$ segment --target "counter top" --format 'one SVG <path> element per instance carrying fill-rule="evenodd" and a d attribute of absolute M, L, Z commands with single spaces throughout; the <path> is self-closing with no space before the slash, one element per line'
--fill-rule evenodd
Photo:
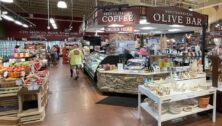
<path fill-rule="evenodd" d="M 106 70 L 108 71 L 98 69 L 98 72 L 102 73 L 115 74 L 123 74 L 138 75 L 152 75 L 165 74 L 169 74 L 170 72 L 169 71 L 165 72 L 154 72 L 146 73 L 142 70 Z"/>

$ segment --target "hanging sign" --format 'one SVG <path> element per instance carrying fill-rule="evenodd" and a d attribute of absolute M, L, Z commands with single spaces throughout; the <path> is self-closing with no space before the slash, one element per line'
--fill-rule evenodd
<path fill-rule="evenodd" d="M 102 10 L 100 10 L 99 9 L 97 18 L 98 24 L 99 25 L 103 25 L 120 24 L 128 25 L 131 24 L 138 24 L 139 22 L 139 14 L 137 10 L 133 9 L 130 9 L 130 8 L 126 10 L 111 10 L 107 12 Z"/>
<path fill-rule="evenodd" d="M 207 15 L 203 15 L 193 11 L 190 11 L 186 9 L 175 7 L 147 7 L 147 11 L 146 13 L 147 17 L 147 21 L 151 23 L 166 24 L 170 25 L 175 24 L 187 26 L 201 27 L 203 24 L 208 22 L 208 17 Z"/>
<path fill-rule="evenodd" d="M 134 27 L 130 26 L 126 26 L 128 27 L 105 27 L 105 32 L 126 32 L 130 33 L 134 32 Z"/>

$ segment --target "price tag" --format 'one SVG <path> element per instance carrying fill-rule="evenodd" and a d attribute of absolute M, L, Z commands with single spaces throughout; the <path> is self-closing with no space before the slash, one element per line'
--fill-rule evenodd
<path fill-rule="evenodd" d="M 17 79 L 16 81 L 16 85 L 19 86 L 23 84 L 21 79 Z"/>
<path fill-rule="evenodd" d="M 31 70 L 32 73 L 35 73 L 35 70 L 34 65 L 32 65 Z"/>
<path fill-rule="evenodd" d="M 3 67 L 9 67 L 9 63 L 5 62 L 7 63 L 3 63 Z"/>
<path fill-rule="evenodd" d="M 22 71 L 21 74 L 22 77 L 25 77 L 25 71 Z"/>
<path fill-rule="evenodd" d="M 94 49 L 94 47 L 92 46 L 90 46 L 90 49 Z"/>
<path fill-rule="evenodd" d="M 4 79 L 5 78 L 8 76 L 8 72 L 6 70 L 3 75 Z"/>

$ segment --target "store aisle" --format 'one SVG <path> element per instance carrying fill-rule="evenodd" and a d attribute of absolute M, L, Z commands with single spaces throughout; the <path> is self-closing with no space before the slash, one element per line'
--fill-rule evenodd
<path fill-rule="evenodd" d="M 56 66 L 52 66 L 50 69 L 50 90 L 52 93 L 49 98 L 49 101 L 46 114 L 46 118 L 43 122 L 29 125 L 32 126 L 155 126 L 157 125 L 156 121 L 149 116 L 145 115 L 146 119 L 142 121 L 142 122 L 138 120 L 137 116 L 137 112 L 136 108 L 121 107 L 115 106 L 97 104 L 95 103 L 101 100 L 106 96 L 102 96 L 98 93 L 96 91 L 92 85 L 92 81 L 86 76 L 81 73 L 80 77 L 77 81 L 72 78 L 70 78 L 68 65 L 59 64 Z M 189 116 L 182 121 L 181 119 L 164 123 L 164 126 L 180 125 L 181 126 L 209 126 L 213 125 L 210 120 L 209 116 L 200 116 L 202 117 L 194 116 Z M 222 126 L 222 114 L 217 114 L 221 119 L 217 121 L 216 126 Z"/>
<path fill-rule="evenodd" d="M 49 101 L 46 114 L 46 118 L 44 122 L 40 123 L 34 124 L 34 126 L 140 126 L 140 124 L 136 117 L 136 108 L 132 109 L 133 108 L 120 107 L 104 105 L 94 104 L 99 101 L 105 97 L 97 93 L 92 85 L 92 81 L 86 76 L 81 73 L 79 80 L 74 80 L 74 78 L 70 78 L 69 66 L 60 64 L 59 65 L 50 67 L 50 90 L 52 93 L 49 98 Z"/>

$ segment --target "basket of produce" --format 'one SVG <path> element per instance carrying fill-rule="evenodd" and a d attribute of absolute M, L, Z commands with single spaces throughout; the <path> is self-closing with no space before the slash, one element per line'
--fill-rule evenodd
<path fill-rule="evenodd" d="M 21 73 L 19 72 L 11 72 L 7 75 L 11 78 L 19 78 L 21 75 Z"/>
<path fill-rule="evenodd" d="M 201 108 L 206 108 L 208 106 L 210 98 L 211 97 L 207 96 L 205 97 L 200 97 L 198 100 L 198 106 Z"/>

